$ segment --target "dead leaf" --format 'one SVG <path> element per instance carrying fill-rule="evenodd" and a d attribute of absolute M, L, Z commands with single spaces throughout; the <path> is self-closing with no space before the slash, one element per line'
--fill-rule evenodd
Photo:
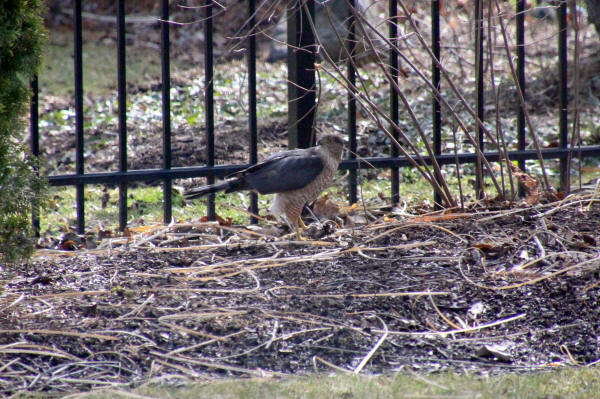
<path fill-rule="evenodd" d="M 588 233 L 583 232 L 581 233 L 580 233 L 583 240 L 585 242 L 593 247 L 595 247 L 597 246 L 597 242 L 595 237 L 592 235 Z"/>
<path fill-rule="evenodd" d="M 132 232 L 129 227 L 125 227 L 124 231 L 123 229 L 123 235 L 128 238 L 127 239 L 128 242 L 132 241 L 133 236 Z"/>
<path fill-rule="evenodd" d="M 344 215 L 351 215 L 355 213 L 359 208 L 358 203 L 353 203 L 353 204 L 348 206 L 344 206 L 340 209 L 340 213 L 341 213 Z"/>
<path fill-rule="evenodd" d="M 525 200 L 528 204 L 533 205 L 539 203 L 541 195 L 541 182 L 536 178 L 524 172 L 514 164 L 509 163 L 511 170 L 513 174 L 517 179 L 519 184 L 525 192 L 526 196 Z"/>
<path fill-rule="evenodd" d="M 489 243 L 480 243 L 472 245 L 473 248 L 477 248 L 483 250 L 483 251 L 487 251 L 495 247 L 495 246 Z"/>
<path fill-rule="evenodd" d="M 74 241 L 70 240 L 66 240 L 66 241 L 60 243 L 59 245 L 59 249 L 63 250 L 72 251 L 78 249 L 77 246 Z"/>
<path fill-rule="evenodd" d="M 58 247 L 61 250 L 69 251 L 73 251 L 84 247 L 84 241 L 83 237 L 73 232 L 69 231 L 63 235 L 59 244 Z"/>
<path fill-rule="evenodd" d="M 133 227 L 128 228 L 128 229 L 130 233 L 144 233 L 150 231 L 160 225 L 149 225 Z"/>
<path fill-rule="evenodd" d="M 224 219 L 218 215 L 216 215 L 216 218 L 220 226 L 232 226 L 232 218 L 228 217 L 225 219 Z"/>
<path fill-rule="evenodd" d="M 107 238 L 111 238 L 113 237 L 113 233 L 112 230 L 104 230 L 100 229 L 99 231 L 98 229 L 98 239 L 101 240 Z"/>
<path fill-rule="evenodd" d="M 232 218 L 228 217 L 225 219 L 219 216 L 220 215 L 215 215 L 216 220 L 220 226 L 225 226 L 227 227 L 232 226 Z M 204 216 L 200 218 L 200 222 L 204 223 L 209 222 L 208 216 Z"/>
<path fill-rule="evenodd" d="M 339 214 L 340 210 L 340 206 L 335 202 L 329 199 L 327 194 L 316 200 L 313 206 L 312 210 L 315 215 L 319 218 L 329 219 L 333 219 Z"/>
<path fill-rule="evenodd" d="M 506 245 L 499 243 L 482 242 L 471 245 L 471 248 L 477 248 L 489 258 L 494 258 L 499 256 L 505 253 L 508 249 Z"/>

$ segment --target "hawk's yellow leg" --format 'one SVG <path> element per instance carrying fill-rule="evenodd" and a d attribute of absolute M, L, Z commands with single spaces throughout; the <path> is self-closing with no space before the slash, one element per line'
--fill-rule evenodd
<path fill-rule="evenodd" d="M 304 223 L 301 217 L 298 217 L 297 221 L 296 222 L 296 229 L 297 239 L 300 240 L 306 240 L 306 239 L 302 237 L 301 232 L 307 229 L 307 227 Z"/>
<path fill-rule="evenodd" d="M 307 227 L 304 223 L 301 217 L 298 218 L 298 222 L 299 226 L 303 229 L 301 230 L 306 230 L 307 228 Z"/>

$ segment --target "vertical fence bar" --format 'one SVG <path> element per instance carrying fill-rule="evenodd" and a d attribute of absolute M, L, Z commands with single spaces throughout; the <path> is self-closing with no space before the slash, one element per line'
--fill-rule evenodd
<path fill-rule="evenodd" d="M 36 162 L 39 158 L 39 108 L 38 77 L 35 75 L 31 81 L 30 86 L 32 93 L 30 101 L 30 151 Z M 34 204 L 32 211 L 32 218 L 31 218 L 33 230 L 36 237 L 40 237 L 40 210 L 38 206 Z M 36 165 L 36 173 L 39 177 L 39 169 Z"/>
<path fill-rule="evenodd" d="M 516 31 L 517 53 L 517 76 L 518 84 L 525 99 L 525 57 L 524 34 L 525 6 L 526 0 L 517 0 L 516 7 L 517 14 L 516 17 Z M 518 150 L 522 151 L 526 148 L 525 137 L 525 114 L 523 108 L 519 101 L 517 119 L 517 130 Z M 518 163 L 519 168 L 524 171 L 526 170 L 526 164 L 524 160 L 519 160 Z M 519 184 L 519 195 L 523 197 L 524 193 L 523 188 Z"/>
<path fill-rule="evenodd" d="M 210 167 L 214 166 L 215 157 L 214 150 L 214 90 L 213 67 L 213 27 L 212 14 L 213 0 L 205 0 L 205 19 L 204 24 L 205 32 L 205 90 L 206 128 L 206 138 L 207 166 Z M 215 204 L 215 193 L 208 195 L 207 214 L 208 219 L 212 221 L 216 219 Z M 207 184 L 214 184 L 215 180 L 214 175 L 207 175 Z"/>
<path fill-rule="evenodd" d="M 83 109 L 83 79 L 82 56 L 82 4 L 81 0 L 75 0 L 74 23 L 74 73 L 75 107 L 76 154 L 76 175 L 84 175 L 84 148 Z M 76 186 L 77 229 L 78 234 L 83 234 L 85 226 L 84 211 L 84 185 L 79 182 Z"/>
<path fill-rule="evenodd" d="M 347 42 L 348 50 L 350 56 L 347 63 L 347 78 L 351 86 L 355 86 L 356 82 L 356 73 L 354 65 L 354 59 L 356 43 L 355 24 L 355 18 L 353 10 L 349 9 Z M 350 150 L 349 159 L 356 159 L 357 142 L 356 131 L 356 100 L 353 90 L 348 90 L 348 107 L 347 130 L 349 141 L 349 148 Z M 349 181 L 349 203 L 353 204 L 357 202 L 357 169 L 350 169 L 348 177 Z M 351 0 L 352 7 L 356 8 L 356 0 Z"/>
<path fill-rule="evenodd" d="M 568 94 L 567 81 L 568 83 L 567 70 L 567 1 L 561 1 L 557 10 L 558 14 L 559 33 L 558 38 L 559 64 L 559 125 L 560 147 L 566 150 L 568 146 Z M 565 194 L 570 191 L 570 166 L 568 163 L 568 155 L 566 152 L 560 156 L 560 190 Z"/>
<path fill-rule="evenodd" d="M 314 144 L 315 136 L 313 128 L 316 94 L 316 86 L 314 65 L 316 57 L 315 50 L 315 38 L 310 23 L 309 16 L 314 21 L 315 11 L 314 0 L 297 0 L 288 2 L 287 15 L 287 41 L 288 45 L 287 52 L 288 78 L 288 148 L 306 148 Z"/>
<path fill-rule="evenodd" d="M 476 0 L 475 5 L 475 51 L 476 93 L 477 116 L 482 122 L 484 119 L 484 91 L 483 46 L 483 35 L 484 31 L 483 24 L 483 7 L 482 0 Z M 478 155 L 476 166 L 476 182 L 477 198 L 482 198 L 484 193 L 483 170 L 481 158 Z M 484 147 L 484 133 L 478 122 L 476 126 L 477 137 L 480 149 L 483 153 Z"/>
<path fill-rule="evenodd" d="M 170 96 L 170 64 L 169 17 L 169 0 L 162 0 L 161 9 L 161 16 L 162 20 L 161 27 L 161 53 L 162 107 L 163 135 L 163 169 L 170 169 L 172 165 L 171 140 Z M 163 219 L 165 224 L 171 223 L 172 218 L 172 179 L 166 176 L 163 181 Z"/>
<path fill-rule="evenodd" d="M 432 41 L 432 51 L 435 58 L 439 61 L 440 59 L 440 0 L 432 0 L 431 9 Z M 441 153 L 441 108 L 438 96 L 434 94 L 432 101 L 432 126 L 433 132 L 434 154 L 439 156 Z M 438 65 L 435 61 L 432 61 L 432 83 L 439 93 L 440 90 L 440 71 Z M 434 202 L 441 205 L 442 201 L 440 194 L 436 191 L 434 191 Z"/>
<path fill-rule="evenodd" d="M 255 26 L 256 20 L 255 16 L 256 8 L 255 0 L 249 0 L 249 17 L 248 24 L 249 28 L 248 39 L 248 51 L 247 55 L 248 69 L 248 90 L 249 112 L 249 120 L 250 140 L 249 144 L 250 150 L 250 164 L 256 164 L 258 160 L 257 153 L 257 143 L 258 136 L 257 121 L 256 79 L 256 38 L 255 34 L 257 30 Z M 250 192 L 250 211 L 254 214 L 258 214 L 258 195 L 254 192 Z M 250 220 L 252 224 L 258 223 L 258 219 L 252 216 Z"/>
<path fill-rule="evenodd" d="M 126 113 L 126 61 L 125 44 L 126 40 L 125 25 L 125 8 L 124 4 L 125 0 L 119 0 L 117 14 L 117 53 L 118 83 L 118 118 L 119 140 L 119 168 L 120 172 L 127 172 L 127 136 Z M 127 183 L 123 181 L 119 185 L 119 229 L 123 232 L 127 223 Z"/>
<path fill-rule="evenodd" d="M 397 26 L 397 21 L 398 13 L 396 0 L 389 0 L 389 15 L 388 30 L 390 42 L 396 46 L 398 33 Z M 392 123 L 397 125 L 399 121 L 399 99 L 396 90 L 390 84 L 390 119 Z M 400 199 L 399 192 L 399 169 L 394 167 L 391 170 L 391 203 L 394 204 L 398 203 Z M 394 82 L 398 85 L 398 70 L 399 66 L 398 59 L 398 54 L 394 48 L 390 48 L 389 60 L 390 66 L 390 74 Z M 399 157 L 399 149 L 392 143 L 389 154 L 393 157 Z M 393 137 L 398 140 L 398 133 L 392 125 L 391 129 Z"/>

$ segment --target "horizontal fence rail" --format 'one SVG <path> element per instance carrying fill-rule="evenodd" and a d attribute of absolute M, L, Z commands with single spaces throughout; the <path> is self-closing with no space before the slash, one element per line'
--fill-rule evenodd
<path fill-rule="evenodd" d="M 213 176 L 222 178 L 251 166 L 251 164 L 243 165 L 216 165 L 212 167 L 175 167 L 167 169 L 156 169 L 132 170 L 125 172 L 113 172 L 60 175 L 48 176 L 49 183 L 56 186 L 62 186 L 80 184 L 115 184 L 121 181 L 132 182 L 145 182 L 168 178 L 175 179 Z M 409 167 L 413 165 L 408 158 L 400 156 L 395 158 L 389 157 L 366 158 L 356 159 L 346 159 L 341 162 L 339 169 L 344 170 L 379 168 L 394 168 Z M 447 153 L 435 157 L 440 165 L 452 165 L 456 163 L 463 164 L 475 163 L 477 159 L 477 154 L 471 153 L 452 154 Z M 509 151 L 510 160 L 517 161 L 533 160 L 538 158 L 535 150 Z M 579 147 L 575 152 L 583 157 L 600 156 L 600 145 Z M 558 148 L 542 149 L 542 155 L 544 159 L 557 159 L 565 155 L 565 149 Z M 484 156 L 490 161 L 496 162 L 501 159 L 497 152 L 484 152 Z M 427 165 L 432 165 L 431 157 L 423 155 L 423 159 Z"/>
<path fill-rule="evenodd" d="M 256 27 L 257 1 L 248 0 L 248 18 L 244 28 L 247 35 L 246 51 L 248 74 L 248 128 L 250 133 L 248 163 L 241 165 L 215 165 L 215 144 L 213 70 L 213 0 L 201 0 L 205 42 L 204 53 L 206 166 L 172 167 L 170 104 L 170 53 L 169 22 L 169 0 L 161 0 L 161 43 L 160 47 L 162 104 L 163 166 L 159 169 L 129 170 L 127 166 L 127 144 L 125 22 L 124 0 L 119 0 L 117 7 L 118 122 L 119 170 L 114 172 L 84 173 L 84 140 L 82 34 L 82 0 L 74 0 L 73 20 L 74 32 L 74 89 L 75 101 L 76 173 L 72 174 L 47 176 L 52 186 L 74 186 L 76 190 L 77 231 L 84 233 L 84 185 L 97 184 L 119 185 L 119 228 L 124 229 L 127 223 L 127 185 L 136 182 L 163 183 L 164 223 L 170 222 L 172 217 L 172 180 L 181 178 L 206 177 L 209 184 L 258 162 L 257 149 L 258 139 L 256 77 L 256 36 L 260 29 Z M 310 24 L 315 12 L 315 0 L 294 0 L 287 3 L 288 45 L 288 134 L 290 147 L 306 147 L 314 143 L 314 114 L 316 97 L 315 66 L 317 43 Z M 559 78 L 559 147 L 540 150 L 542 159 L 560 159 L 561 189 L 568 190 L 569 172 L 568 160 L 571 153 L 581 157 L 600 156 L 600 146 L 568 148 L 567 27 L 566 1 L 561 1 L 557 7 L 559 60 L 557 74 Z M 412 166 L 410 159 L 399 155 L 398 148 L 392 144 L 389 157 L 357 158 L 357 103 L 356 93 L 348 89 L 346 131 L 351 155 L 340 164 L 340 169 L 349 171 L 349 202 L 357 201 L 357 169 L 386 168 L 391 170 L 390 198 L 394 204 L 399 201 L 399 168 Z M 480 156 L 474 153 L 442 153 L 442 124 L 440 98 L 432 94 L 432 131 L 433 153 L 439 165 L 476 164 L 477 192 L 483 191 L 483 173 Z M 476 113 L 483 122 L 483 59 L 483 13 L 484 1 L 477 0 L 474 5 L 476 101 Z M 524 25 L 526 0 L 516 0 L 516 74 L 519 87 L 526 98 Z M 431 0 L 431 48 L 433 57 L 431 69 L 431 84 L 439 93 L 440 85 L 440 0 Z M 387 35 L 392 46 L 387 57 L 390 76 L 397 84 L 399 73 L 399 54 L 393 47 L 398 43 L 398 1 L 389 0 Z M 516 109 L 517 119 L 517 150 L 508 152 L 509 158 L 525 169 L 525 161 L 539 159 L 538 151 L 525 149 L 525 134 L 526 120 L 522 102 Z M 31 83 L 33 94 L 30 109 L 31 148 L 34 155 L 39 154 L 38 78 Z M 348 38 L 345 50 L 349 55 L 354 53 L 357 35 L 355 12 L 351 10 L 346 20 Z M 400 118 L 400 105 L 397 91 L 392 88 L 389 95 L 389 123 L 397 125 Z M 357 76 L 354 65 L 349 58 L 346 78 L 354 88 Z M 214 194 L 208 197 L 208 220 L 216 219 Z M 250 212 L 258 215 L 258 202 L 256 193 L 250 193 Z M 487 161 L 497 162 L 501 158 L 497 152 L 484 152 Z M 480 125 L 476 124 L 476 138 L 483 150 L 483 133 Z M 35 210 L 31 220 L 35 229 L 39 230 L 39 215 Z M 433 157 L 422 155 L 423 164 L 432 165 Z M 436 192 L 434 200 L 440 204 L 440 197 Z M 393 135 L 397 140 L 399 134 L 392 128 Z M 356 5 L 357 0 L 347 1 Z M 252 223 L 258 222 L 253 216 Z"/>

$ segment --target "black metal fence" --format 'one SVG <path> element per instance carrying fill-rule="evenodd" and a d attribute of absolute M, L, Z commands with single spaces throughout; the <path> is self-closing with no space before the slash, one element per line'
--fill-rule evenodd
<path fill-rule="evenodd" d="M 249 165 L 215 165 L 214 129 L 212 12 L 215 5 L 212 0 L 201 0 L 204 14 L 205 54 L 205 125 L 207 161 L 205 166 L 187 167 L 172 167 L 170 105 L 170 62 L 169 23 L 161 23 L 161 36 L 163 164 L 161 169 L 127 170 L 127 159 L 125 29 L 125 0 L 118 0 L 117 27 L 119 170 L 115 172 L 84 173 L 84 123 L 82 68 L 82 0 L 74 0 L 74 81 L 76 148 L 76 173 L 48 176 L 49 184 L 56 186 L 74 186 L 76 190 L 77 228 L 79 233 L 84 233 L 85 217 L 84 186 L 88 184 L 110 184 L 119 186 L 119 226 L 124 229 L 127 219 L 127 183 L 163 180 L 164 220 L 166 224 L 172 219 L 172 180 L 181 178 L 206 177 L 210 185 L 216 177 L 223 177 L 257 162 L 256 58 L 256 35 L 250 34 L 247 38 L 248 88 Z M 288 3 L 288 91 L 289 107 L 288 118 L 290 146 L 305 147 L 311 145 L 315 135 L 312 130 L 315 104 L 315 53 L 314 36 L 306 13 L 314 14 L 314 0 L 293 0 Z M 349 91 L 347 126 L 350 153 L 339 168 L 349 171 L 349 202 L 357 201 L 357 169 L 371 167 L 391 169 L 391 199 L 395 204 L 399 199 L 399 168 L 412 165 L 406 157 L 399 156 L 397 148 L 392 145 L 390 157 L 357 159 L 356 97 Z M 559 147 L 541 150 L 543 158 L 560 158 L 561 187 L 566 191 L 569 171 L 568 158 L 571 150 L 568 146 L 567 37 L 567 1 L 560 1 L 557 7 L 559 57 L 558 62 L 559 90 Z M 475 163 L 479 160 L 475 153 L 442 154 L 442 126 L 440 101 L 433 95 L 432 106 L 432 138 L 437 162 L 441 165 L 458 163 Z M 526 84 L 525 73 L 524 15 L 526 0 L 516 0 L 517 77 L 519 86 L 524 89 Z M 510 159 L 519 161 L 524 170 L 524 160 L 538 159 L 536 150 L 525 150 L 525 121 L 523 109 L 519 107 L 518 112 L 518 150 L 509 152 Z M 32 82 L 33 95 L 30 112 L 31 130 L 31 148 L 34 155 L 39 155 L 38 98 L 38 79 Z M 431 48 L 435 58 L 440 61 L 440 0 L 431 0 Z M 480 120 L 484 120 L 483 51 L 476 51 L 477 113 Z M 393 44 L 397 38 L 398 1 L 389 0 L 388 36 Z M 482 46 L 483 26 L 482 1 L 474 1 L 475 15 L 476 46 Z M 389 96 L 390 106 L 390 121 L 397 124 L 399 120 L 399 104 L 397 92 L 392 89 Z M 398 53 L 392 48 L 389 55 L 390 75 L 398 82 Z M 600 156 L 600 146 L 577 147 L 577 152 L 581 157 Z M 440 71 L 438 63 L 434 60 L 431 68 L 432 86 L 440 90 Z M 249 26 L 253 27 L 257 5 L 255 0 L 247 0 Z M 208 198 L 208 219 L 215 219 L 215 194 Z M 169 0 L 162 0 L 161 17 L 163 21 L 169 21 Z M 357 76 L 352 64 L 348 63 L 347 78 L 353 85 Z M 251 193 L 251 212 L 258 213 L 257 195 Z M 500 155 L 496 152 L 484 152 L 489 161 L 499 161 Z M 354 45 L 354 24 L 350 24 L 348 46 Z M 483 130 L 477 123 L 478 139 L 483 152 Z M 39 229 L 39 216 L 34 214 L 33 221 L 35 228 Z M 423 156 L 424 163 L 431 164 L 431 157 Z M 352 12 L 349 16 L 350 23 L 354 17 Z M 484 183 L 478 178 L 477 185 Z"/>

